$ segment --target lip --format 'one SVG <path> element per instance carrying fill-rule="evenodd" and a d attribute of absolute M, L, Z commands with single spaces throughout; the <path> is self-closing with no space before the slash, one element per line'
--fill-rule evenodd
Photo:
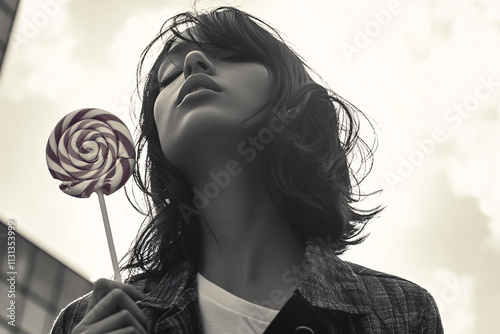
<path fill-rule="evenodd" d="M 208 75 L 202 73 L 198 73 L 192 75 L 188 77 L 182 86 L 179 92 L 177 100 L 177 106 L 181 103 L 186 95 L 192 92 L 196 89 L 200 87 L 204 87 L 215 92 L 221 92 L 222 90 L 219 85 L 212 80 Z"/>

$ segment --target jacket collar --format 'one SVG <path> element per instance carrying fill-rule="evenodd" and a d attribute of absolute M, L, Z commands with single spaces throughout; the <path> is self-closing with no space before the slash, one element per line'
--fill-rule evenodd
<path fill-rule="evenodd" d="M 367 314 L 369 311 L 370 300 L 366 288 L 358 276 L 347 262 L 341 260 L 330 245 L 319 238 L 309 238 L 306 243 L 306 248 L 302 271 L 303 275 L 301 283 L 297 289 L 303 296 L 307 300 L 314 306 L 332 311 L 340 311 L 353 314 Z"/>
<path fill-rule="evenodd" d="M 341 260 L 330 245 L 319 238 L 309 238 L 306 243 L 304 259 L 302 265 L 302 279 L 296 290 L 314 306 L 332 311 L 339 311 L 354 314 L 369 314 L 370 302 L 366 288 L 348 262 Z M 198 295 L 195 282 L 196 274 L 195 266 L 192 262 L 186 261 L 170 271 L 159 281 L 148 281 L 144 280 L 137 282 L 138 288 L 146 292 L 147 298 L 139 303 L 143 305 L 163 309 L 167 309 L 176 306 L 181 310 L 190 302 L 196 299 Z"/>

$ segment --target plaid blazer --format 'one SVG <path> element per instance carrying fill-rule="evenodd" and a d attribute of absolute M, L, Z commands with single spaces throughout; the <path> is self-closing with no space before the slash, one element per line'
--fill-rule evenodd
<path fill-rule="evenodd" d="M 379 272 L 341 260 L 329 246 L 311 237 L 306 244 L 306 250 L 299 282 L 292 295 L 266 330 L 264 334 L 311 333 L 317 334 L 324 333 L 399 333 L 444 333 L 438 309 L 433 298 L 426 290 L 411 282 L 395 276 Z M 143 279 L 131 283 L 146 294 L 147 298 L 137 303 L 148 319 L 148 333 L 186 333 L 203 334 L 199 308 L 195 266 L 190 262 L 183 262 L 158 281 Z M 51 334 L 69 334 L 81 320 L 85 313 L 90 293 L 71 303 L 61 311 L 52 328 Z M 299 278 L 292 270 L 284 279 L 291 280 Z M 249 333 L 242 328 L 235 332 Z"/>

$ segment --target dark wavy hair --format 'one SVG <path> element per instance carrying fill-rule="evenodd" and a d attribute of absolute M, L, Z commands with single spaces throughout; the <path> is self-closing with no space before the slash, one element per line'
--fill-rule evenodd
<path fill-rule="evenodd" d="M 258 18 L 231 7 L 221 7 L 208 12 L 187 12 L 176 15 L 165 22 L 159 33 L 143 52 L 137 70 L 137 87 L 142 101 L 137 146 L 138 165 L 134 173 L 134 181 L 143 194 L 145 207 L 140 209 L 137 200 L 133 203 L 127 191 L 127 197 L 134 207 L 146 217 L 122 269 L 138 274 L 163 276 L 169 269 L 186 260 L 196 262 L 199 249 L 199 232 L 197 215 L 187 223 L 178 207 L 182 204 L 192 205 L 193 190 L 183 173 L 166 159 L 162 151 L 153 114 L 154 103 L 159 93 L 157 71 L 174 40 L 182 40 L 203 49 L 209 45 L 233 51 L 253 61 L 263 63 L 270 73 L 272 89 L 269 102 L 258 113 L 267 113 L 263 121 L 248 129 L 249 134 L 269 125 L 270 119 L 286 112 L 292 120 L 261 153 L 257 163 L 264 163 L 266 189 L 302 243 L 311 237 L 326 239 L 339 255 L 349 246 L 362 242 L 365 237 L 361 233 L 366 223 L 382 210 L 379 206 L 369 210 L 356 209 L 353 205 L 366 196 L 359 191 L 359 184 L 371 170 L 376 139 L 370 146 L 360 138 L 360 115 L 374 129 L 369 119 L 354 106 L 328 88 L 314 81 L 309 73 L 314 73 L 287 44 L 276 30 Z M 144 64 L 152 49 L 159 44 L 161 50 L 148 75 L 142 78 Z M 356 169 L 352 157 L 359 162 Z"/>

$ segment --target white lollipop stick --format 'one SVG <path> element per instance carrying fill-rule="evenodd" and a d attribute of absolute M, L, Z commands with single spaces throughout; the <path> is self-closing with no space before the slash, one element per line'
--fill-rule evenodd
<path fill-rule="evenodd" d="M 107 240 L 108 245 L 115 276 L 115 281 L 122 283 L 121 275 L 119 269 L 117 257 L 113 240 L 110 226 L 106 207 L 104 197 L 102 191 L 96 191 L 98 197 L 104 224 Z"/>

